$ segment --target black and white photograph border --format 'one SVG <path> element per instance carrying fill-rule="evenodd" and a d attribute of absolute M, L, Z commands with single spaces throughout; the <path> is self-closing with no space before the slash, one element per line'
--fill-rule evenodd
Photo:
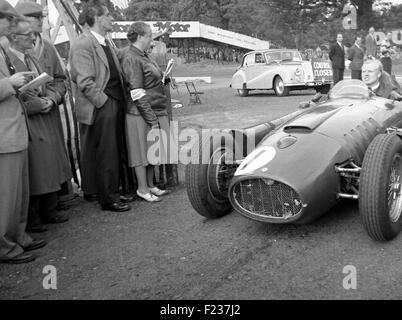
<path fill-rule="evenodd" d="M 77 109 L 77 73 L 70 49 L 83 50 L 72 44 L 80 33 L 90 33 L 91 27 L 79 18 L 86 1 L 42 0 L 36 2 L 44 7 L 42 36 L 55 44 L 60 60 L 69 74 L 64 101 L 58 106 L 72 178 L 66 194 L 59 198 L 58 213 L 69 217 L 62 223 L 45 223 L 43 232 L 28 233 L 35 239 L 44 239 L 47 244 L 28 251 L 36 259 L 28 263 L 0 263 L 0 300 L 169 300 L 177 303 L 158 306 L 159 315 L 195 316 L 199 307 L 205 317 L 224 314 L 235 319 L 243 310 L 235 300 L 320 300 L 402 299 L 402 272 L 399 267 L 402 257 L 399 253 L 402 203 L 401 185 L 402 163 L 402 68 L 402 1 L 361 0 L 351 1 L 302 0 L 202 1 L 186 0 L 152 1 L 159 4 L 152 8 L 146 0 L 103 0 L 115 27 L 104 37 L 111 42 L 122 66 L 122 75 L 136 77 L 135 72 L 126 71 L 134 56 L 133 49 L 145 35 L 127 39 L 127 33 L 140 32 L 132 27 L 133 21 L 144 21 L 152 31 L 148 52 L 154 68 L 165 81 L 158 83 L 170 103 L 167 109 L 170 131 L 166 138 L 161 121 L 147 119 L 147 113 L 160 120 L 159 109 L 147 100 L 153 94 L 145 87 L 127 94 L 145 128 L 148 124 L 148 162 L 156 164 L 153 179 L 158 192 L 169 191 L 162 195 L 138 193 L 136 170 L 124 162 L 120 182 L 121 196 L 117 206 L 101 205 L 99 197 L 84 196 L 82 159 L 83 131 L 82 113 Z M 178 305 L 177 300 L 213 300 L 207 306 Z M 361 37 L 361 63 L 352 54 L 356 37 Z M 366 49 L 369 35 L 373 37 L 376 51 L 374 55 Z M 342 65 L 338 67 L 335 46 L 342 52 Z M 97 122 L 102 116 L 102 108 L 93 111 Z M 378 71 L 377 83 L 370 83 L 372 74 Z M 6 49 L 10 45 L 4 36 L 0 42 Z M 14 6 L 17 0 L 0 0 Z M 0 80 L 6 78 L 0 64 Z M 168 75 L 163 73 L 171 58 Z M 19 0 L 24 6 L 33 0 Z M 393 71 L 386 72 L 390 60 Z M 325 66 L 325 72 L 318 71 L 320 65 Z M 379 93 L 384 82 L 388 87 Z M 3 124 L 0 110 L 0 133 Z M 291 59 L 283 58 L 289 51 Z"/>

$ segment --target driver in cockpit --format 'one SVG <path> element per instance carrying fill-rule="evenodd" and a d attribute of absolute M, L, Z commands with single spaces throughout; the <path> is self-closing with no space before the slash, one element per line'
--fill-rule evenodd
<path fill-rule="evenodd" d="M 401 89 L 399 85 L 387 72 L 383 71 L 383 67 L 381 61 L 377 60 L 366 60 L 362 67 L 362 80 L 369 88 L 373 92 L 378 96 L 394 100 L 402 100 Z"/>
<path fill-rule="evenodd" d="M 389 99 L 401 101 L 402 99 L 402 90 L 400 86 L 395 79 L 383 70 L 382 64 L 380 60 L 370 60 L 365 61 L 362 67 L 362 80 L 367 86 L 371 92 L 372 92 L 377 96 L 383 97 Z M 328 94 L 317 93 L 309 102 L 301 102 L 298 107 L 302 109 L 312 106 L 318 103 L 328 100 Z"/>

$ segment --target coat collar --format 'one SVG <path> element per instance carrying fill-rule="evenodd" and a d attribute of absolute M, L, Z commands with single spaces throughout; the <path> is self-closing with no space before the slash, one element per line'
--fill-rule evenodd
<path fill-rule="evenodd" d="M 86 37 L 90 40 L 92 44 L 95 48 L 96 53 L 97 53 L 101 60 L 108 69 L 109 69 L 109 65 L 106 54 L 105 54 L 104 50 L 101 45 L 95 37 L 90 31 L 86 31 L 85 34 Z"/>

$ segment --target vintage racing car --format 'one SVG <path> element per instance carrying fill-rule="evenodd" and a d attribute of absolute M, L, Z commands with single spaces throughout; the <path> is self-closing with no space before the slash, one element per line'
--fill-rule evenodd
<path fill-rule="evenodd" d="M 298 111 L 277 120 L 260 124 L 247 129 L 222 131 L 202 138 L 202 142 L 193 147 L 192 162 L 186 166 L 186 186 L 189 199 L 193 207 L 200 215 L 210 218 L 218 218 L 234 210 L 247 218 L 270 223 L 308 223 L 323 214 L 344 198 L 358 200 L 360 213 L 364 227 L 372 238 L 378 240 L 390 240 L 400 232 L 402 203 L 401 186 L 402 162 L 402 131 L 396 129 L 402 125 L 402 103 L 375 96 L 361 80 L 345 80 L 338 83 L 329 93 L 328 100 Z"/>
<path fill-rule="evenodd" d="M 331 62 L 328 60 L 314 59 L 311 61 L 303 61 L 299 51 L 295 50 L 279 49 L 263 50 L 249 52 L 243 58 L 241 66 L 232 77 L 230 87 L 237 89 L 240 96 L 247 96 L 251 90 L 270 89 L 274 89 L 277 96 L 285 96 L 289 94 L 290 90 L 297 90 L 314 88 L 318 91 L 327 93 L 333 81 Z"/>

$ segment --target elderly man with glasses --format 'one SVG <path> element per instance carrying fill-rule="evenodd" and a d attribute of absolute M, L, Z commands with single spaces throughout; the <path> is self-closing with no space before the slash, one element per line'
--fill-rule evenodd
<path fill-rule="evenodd" d="M 17 72 L 11 63 L 10 58 L 4 48 L 0 46 L 0 178 L 0 263 L 26 263 L 34 260 L 35 256 L 26 252 L 43 247 L 46 243 L 42 240 L 34 240 L 25 232 L 27 217 L 29 194 L 27 146 L 28 148 L 28 132 L 26 122 L 26 112 L 19 99 L 18 89 L 28 81 L 27 73 Z M 21 18 L 12 6 L 6 0 L 0 0 L 0 38 L 9 35 L 16 21 Z"/>
<path fill-rule="evenodd" d="M 59 168 L 57 150 L 59 150 L 59 141 L 57 136 L 54 131 L 53 118 L 51 113 L 53 108 L 57 106 L 60 100 L 60 94 L 55 88 L 55 83 L 51 82 L 23 93 L 19 96 L 26 106 L 28 117 L 28 122 L 30 130 L 31 140 L 28 146 L 30 199 L 29 202 L 29 216 L 33 217 L 38 216 L 40 211 L 42 222 L 48 222 L 43 219 L 50 219 L 54 217 L 55 205 L 57 202 L 57 192 L 61 189 L 60 184 L 66 180 Z M 10 44 L 8 51 L 11 64 L 16 71 L 30 71 L 36 75 L 41 74 L 43 70 L 38 60 L 29 53 L 33 48 L 36 35 L 28 21 L 20 21 L 12 33 L 7 36 Z M 39 229 L 41 221 L 35 221 Z M 29 231 L 41 231 L 43 230 L 37 229 Z M 28 223 L 33 222 L 28 219 Z"/>
<path fill-rule="evenodd" d="M 44 8 L 39 4 L 31 2 L 25 2 L 23 3 L 18 3 L 15 8 L 19 14 L 23 15 L 26 20 L 30 22 L 30 26 L 33 33 L 34 43 L 33 49 L 29 51 L 39 61 L 43 71 L 53 77 L 52 89 L 54 90 L 54 103 L 51 109 L 46 115 L 50 126 L 48 129 L 53 137 L 52 149 L 55 159 L 51 165 L 58 174 L 54 176 L 65 186 L 72 176 L 71 170 L 64 141 L 64 137 L 60 114 L 59 105 L 63 102 L 66 91 L 66 77 L 57 52 L 53 44 L 48 41 L 41 36 L 43 19 L 43 12 Z M 40 204 L 42 196 L 31 198 L 30 208 L 28 218 L 28 231 L 35 232 L 39 232 L 47 230 L 42 223 L 61 223 L 67 221 L 68 217 L 60 212 L 56 212 L 56 208 L 58 203 L 59 194 L 53 192 L 46 196 L 46 208 L 41 208 Z M 30 173 L 31 180 L 42 181 L 43 170 L 35 170 Z M 66 186 L 64 189 L 69 190 Z"/>

